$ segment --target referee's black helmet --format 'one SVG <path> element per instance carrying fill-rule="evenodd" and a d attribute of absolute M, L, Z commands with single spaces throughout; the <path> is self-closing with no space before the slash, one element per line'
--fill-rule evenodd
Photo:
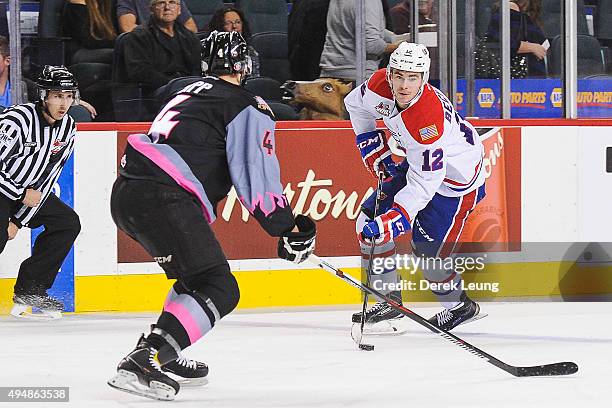
<path fill-rule="evenodd" d="M 79 96 L 78 83 L 72 73 L 64 66 L 54 66 L 47 65 L 44 68 L 36 83 L 40 99 L 44 101 L 49 91 L 53 90 L 65 92 L 72 91 L 74 94 L 75 103 L 78 103 Z"/>

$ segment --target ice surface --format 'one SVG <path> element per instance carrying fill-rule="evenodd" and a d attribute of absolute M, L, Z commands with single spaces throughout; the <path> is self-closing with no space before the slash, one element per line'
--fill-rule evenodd
<path fill-rule="evenodd" d="M 199 388 L 183 388 L 172 403 L 150 400 L 111 389 L 106 382 L 113 374 L 119 360 L 133 348 L 140 334 L 156 321 L 156 314 L 90 314 L 68 315 L 60 321 L 33 322 L 6 317 L 0 318 L 1 367 L 0 386 L 70 386 L 70 403 L 29 403 L 22 406 L 127 407 L 156 407 L 174 405 L 182 407 L 504 407 L 608 407 L 612 353 L 612 303 L 486 303 L 481 305 L 489 317 L 455 329 L 455 334 L 509 364 L 532 365 L 574 360 L 581 367 L 578 373 L 569 377 L 515 378 L 410 321 L 408 334 L 398 336 L 367 336 L 366 341 L 377 346 L 374 352 L 358 351 L 350 336 L 350 316 L 353 309 L 252 313 L 235 313 L 223 319 L 207 336 L 184 352 L 210 365 L 209 384 Z M 428 317 L 439 309 L 431 304 L 414 308 L 419 314 Z M 13 407 L 12 403 L 0 403 L 2 407 Z"/>

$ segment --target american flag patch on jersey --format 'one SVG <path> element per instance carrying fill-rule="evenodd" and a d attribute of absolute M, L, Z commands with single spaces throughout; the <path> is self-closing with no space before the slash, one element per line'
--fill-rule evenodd
<path fill-rule="evenodd" d="M 432 125 L 419 129 L 419 133 L 421 138 L 423 141 L 439 136 L 436 125 L 432 123 Z"/>

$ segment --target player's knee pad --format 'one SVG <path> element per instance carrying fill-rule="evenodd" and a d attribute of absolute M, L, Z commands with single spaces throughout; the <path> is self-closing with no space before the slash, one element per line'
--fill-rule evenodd
<path fill-rule="evenodd" d="M 223 264 L 199 274 L 179 279 L 180 282 L 189 290 L 204 294 L 215 306 L 219 313 L 220 317 L 227 315 L 236 307 L 240 298 L 240 291 L 236 280 L 229 268 L 229 264 Z"/>

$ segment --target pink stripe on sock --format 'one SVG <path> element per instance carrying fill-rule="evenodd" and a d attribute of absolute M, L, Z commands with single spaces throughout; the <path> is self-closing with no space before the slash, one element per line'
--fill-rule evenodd
<path fill-rule="evenodd" d="M 164 311 L 168 312 L 175 316 L 179 321 L 185 329 L 189 337 L 191 344 L 193 344 L 199 339 L 203 336 L 195 320 L 191 315 L 188 309 L 182 305 L 178 303 L 170 301 L 167 301 L 164 307 Z"/>

